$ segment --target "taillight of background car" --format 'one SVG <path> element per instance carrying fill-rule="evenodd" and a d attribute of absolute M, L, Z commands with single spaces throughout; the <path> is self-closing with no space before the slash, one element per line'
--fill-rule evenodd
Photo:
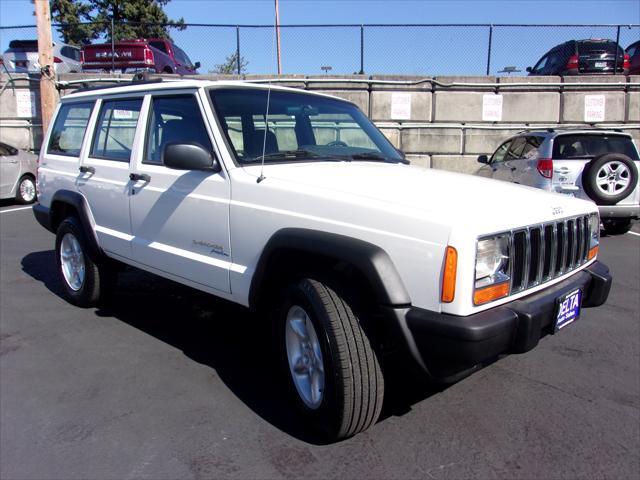
<path fill-rule="evenodd" d="M 150 48 L 149 49 L 148 47 L 144 49 L 144 60 L 145 64 L 149 65 L 153 65 L 154 63 L 154 55 Z"/>
<path fill-rule="evenodd" d="M 577 55 L 573 55 L 569 57 L 566 67 L 566 69 L 577 69 L 579 65 L 579 56 Z"/>
<path fill-rule="evenodd" d="M 538 159 L 536 167 L 538 171 L 542 176 L 546 178 L 551 179 L 553 174 L 553 159 Z"/>

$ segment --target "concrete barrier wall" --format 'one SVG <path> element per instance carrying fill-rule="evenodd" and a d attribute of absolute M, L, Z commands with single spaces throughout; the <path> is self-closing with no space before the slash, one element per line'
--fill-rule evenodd
<path fill-rule="evenodd" d="M 404 151 L 411 162 L 421 166 L 471 173 L 479 168 L 476 158 L 480 154 L 491 154 L 501 142 L 523 129 L 568 127 L 621 128 L 633 135 L 640 145 L 640 76 L 528 77 L 437 77 L 433 78 L 398 76 L 331 76 L 310 78 L 299 75 L 278 77 L 275 84 L 326 93 L 352 101 L 372 118 L 394 145 Z M 8 84 L 8 75 L 0 75 L 0 88 L 4 88 L 0 97 L 0 141 L 6 141 L 22 148 L 38 149 L 41 142 L 38 85 L 37 77 L 31 81 L 24 75 L 14 75 L 15 82 Z M 605 100 L 604 122 L 585 123 L 585 95 L 603 95 Z M 501 95 L 502 117 L 500 121 L 483 120 L 483 105 L 486 96 Z M 260 75 L 232 76 L 198 75 L 200 79 L 241 79 L 256 81 L 268 78 Z M 25 91 L 33 91 L 32 101 L 36 102 L 36 117 L 26 116 Z M 74 74 L 61 76 L 61 82 L 96 78 L 96 74 Z M 101 78 L 131 78 L 127 74 Z M 73 89 L 69 88 L 60 90 L 61 96 Z M 397 108 L 404 101 L 404 108 Z"/>

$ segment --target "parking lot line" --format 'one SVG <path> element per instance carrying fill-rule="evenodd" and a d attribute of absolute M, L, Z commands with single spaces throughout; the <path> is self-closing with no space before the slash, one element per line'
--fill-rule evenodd
<path fill-rule="evenodd" d="M 23 206 L 25 207 L 20 207 L 9 209 L 4 210 L 0 210 L 0 213 L 5 213 L 17 211 L 29 209 L 33 208 L 30 206 Z"/>

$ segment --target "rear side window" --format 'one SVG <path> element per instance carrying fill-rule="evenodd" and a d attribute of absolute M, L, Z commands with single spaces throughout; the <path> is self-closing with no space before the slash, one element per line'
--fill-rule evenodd
<path fill-rule="evenodd" d="M 638 153 L 630 137 L 618 135 L 612 135 L 608 136 L 604 135 L 576 134 L 574 135 L 563 135 L 559 136 L 554 140 L 553 149 L 553 159 L 560 159 L 583 158 L 593 158 L 608 153 L 618 153 L 623 154 L 629 157 L 633 160 L 639 160 Z"/>
<path fill-rule="evenodd" d="M 85 103 L 75 103 L 63 104 L 60 108 L 54 124 L 47 148 L 47 153 L 70 156 L 79 156 L 84 136 L 94 102 L 87 102 Z"/>
<path fill-rule="evenodd" d="M 119 100 L 110 100 L 104 101 L 98 119 L 91 152 L 91 157 L 122 161 L 129 161 L 131 154 L 137 123 L 143 99 L 139 99 Z"/>
<path fill-rule="evenodd" d="M 519 137 L 514 139 L 504 160 L 512 160 L 520 158 L 523 150 L 525 146 L 526 142 L 524 137 Z"/>
<path fill-rule="evenodd" d="M 200 145 L 208 151 L 212 152 L 212 146 L 196 99 L 192 94 L 166 97 L 153 97 L 151 108 L 144 163 L 157 164 L 162 164 L 162 153 L 167 144 L 174 143 L 187 143 Z"/>
<path fill-rule="evenodd" d="M 149 42 L 150 46 L 151 46 L 165 53 L 167 53 L 167 50 L 166 45 L 164 42 L 160 41 L 151 41 Z"/>
<path fill-rule="evenodd" d="M 543 138 L 535 136 L 528 136 L 525 140 L 525 144 L 523 149 L 520 155 L 520 158 L 530 159 L 534 158 L 538 156 L 538 149 L 542 143 Z"/>

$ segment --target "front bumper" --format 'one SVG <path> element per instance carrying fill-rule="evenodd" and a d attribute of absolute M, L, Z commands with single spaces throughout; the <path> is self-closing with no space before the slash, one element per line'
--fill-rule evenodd
<path fill-rule="evenodd" d="M 396 319 L 405 338 L 408 349 L 432 378 L 443 380 L 453 379 L 503 354 L 525 352 L 534 348 L 542 336 L 551 332 L 557 298 L 577 288 L 583 290 L 582 307 L 593 307 L 601 305 L 606 301 L 612 284 L 612 279 L 607 266 L 597 261 L 585 269 L 557 284 L 531 295 L 479 313 L 464 317 L 432 312 L 414 307 L 397 312 Z"/>

